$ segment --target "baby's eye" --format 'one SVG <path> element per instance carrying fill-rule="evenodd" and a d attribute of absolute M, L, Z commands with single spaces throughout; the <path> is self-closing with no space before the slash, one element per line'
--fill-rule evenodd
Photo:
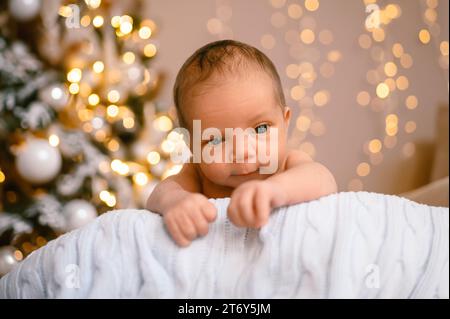
<path fill-rule="evenodd" d="M 222 142 L 222 138 L 220 137 L 215 137 L 209 141 L 207 142 L 211 145 L 217 145 L 221 143 Z"/>
<path fill-rule="evenodd" d="M 255 129 L 256 133 L 259 134 L 263 134 L 267 132 L 269 127 L 269 124 L 262 124 L 258 126 Z"/>

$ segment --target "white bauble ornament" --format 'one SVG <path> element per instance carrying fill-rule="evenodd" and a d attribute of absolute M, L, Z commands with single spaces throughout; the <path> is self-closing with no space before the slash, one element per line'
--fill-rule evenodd
<path fill-rule="evenodd" d="M 39 96 L 41 100 L 50 106 L 57 111 L 58 111 L 65 107 L 69 100 L 69 96 L 67 90 L 65 86 L 60 84 L 53 84 L 43 89 L 39 92 Z"/>
<path fill-rule="evenodd" d="M 45 183 L 53 179 L 60 171 L 62 163 L 61 155 L 58 149 L 50 145 L 47 140 L 41 139 L 33 139 L 28 141 L 24 149 L 21 150 L 17 156 L 16 161 L 16 166 L 19 173 L 23 178 L 29 182 L 36 184 L 40 184 Z"/>
<path fill-rule="evenodd" d="M 16 259 L 15 254 L 15 248 L 11 246 L 3 246 L 5 247 L 0 247 L 0 277 L 3 276 L 9 272 L 19 261 Z"/>
<path fill-rule="evenodd" d="M 70 231 L 83 226 L 95 219 L 97 217 L 97 213 L 95 207 L 87 201 L 78 199 L 77 200 L 73 200 L 69 202 L 64 206 L 63 210 L 63 214 L 66 222 L 65 225 L 65 231 Z"/>
<path fill-rule="evenodd" d="M 12 16 L 16 19 L 20 21 L 27 21 L 32 19 L 36 17 L 40 10 L 41 4 L 41 0 L 9 0 L 9 10 Z"/>

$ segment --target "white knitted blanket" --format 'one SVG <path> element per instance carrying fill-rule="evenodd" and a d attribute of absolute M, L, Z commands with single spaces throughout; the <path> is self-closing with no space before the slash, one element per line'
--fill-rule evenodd
<path fill-rule="evenodd" d="M 449 209 L 422 205 L 396 196 L 364 192 L 345 192 L 326 196 L 314 201 L 281 208 L 274 211 L 268 224 L 260 230 L 237 228 L 227 220 L 226 210 L 230 198 L 210 200 L 218 207 L 218 217 L 211 227 L 208 235 L 195 241 L 187 248 L 180 248 L 174 244 L 165 229 L 160 216 L 143 210 L 120 210 L 104 214 L 88 225 L 60 237 L 33 253 L 0 280 L 0 298 L 449 298 Z"/>

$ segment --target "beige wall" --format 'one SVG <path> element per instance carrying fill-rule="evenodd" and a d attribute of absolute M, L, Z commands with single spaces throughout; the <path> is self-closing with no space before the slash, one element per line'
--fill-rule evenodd
<path fill-rule="evenodd" d="M 155 38 L 159 46 L 159 52 L 152 66 L 166 74 L 166 81 L 158 100 L 167 106 L 172 103 L 171 90 L 177 71 L 186 58 L 196 49 L 206 43 L 221 38 L 208 32 L 207 21 L 216 16 L 216 7 L 221 4 L 231 6 L 233 16 L 225 23 L 232 30 L 234 39 L 249 43 L 259 48 L 273 60 L 281 75 L 288 102 L 294 111 L 291 132 L 296 135 L 295 120 L 303 108 L 290 97 L 289 91 L 297 82 L 286 75 L 286 66 L 292 63 L 301 63 L 306 58 L 295 58 L 290 55 L 291 45 L 285 41 L 285 33 L 289 30 L 302 31 L 302 25 L 315 24 L 316 41 L 311 45 L 304 45 L 304 53 L 313 48 L 311 60 L 318 76 L 311 89 L 306 90 L 306 96 L 312 97 L 317 90 L 326 90 L 330 92 L 330 102 L 322 107 L 312 106 L 314 117 L 325 125 L 326 131 L 323 136 L 306 135 L 302 141 L 292 140 L 297 147 L 306 140 L 315 146 L 315 159 L 328 167 L 335 175 L 341 191 L 348 190 L 349 181 L 357 177 L 356 166 L 361 162 L 371 162 L 362 145 L 375 137 L 383 140 L 385 118 L 388 113 L 396 113 L 399 119 L 398 145 L 392 149 L 382 148 L 383 160 L 379 165 L 371 165 L 371 171 L 368 176 L 360 178 L 364 190 L 385 193 L 400 193 L 423 183 L 427 169 L 416 165 L 427 165 L 430 160 L 425 156 L 420 164 L 420 156 L 405 157 L 402 152 L 403 144 L 410 142 L 429 143 L 433 139 L 435 127 L 435 116 L 438 105 L 443 103 L 448 104 L 448 73 L 438 65 L 439 49 L 433 39 L 427 46 L 419 42 L 417 34 L 425 25 L 422 17 L 426 1 L 414 0 L 403 0 L 391 1 L 401 6 L 402 15 L 388 24 L 385 40 L 377 45 L 387 53 L 385 62 L 392 60 L 391 47 L 396 42 L 400 42 L 415 62 L 410 70 L 399 67 L 399 74 L 408 77 L 410 85 L 408 91 L 395 91 L 380 112 L 373 111 L 370 106 L 363 107 L 357 104 L 356 96 L 359 91 L 366 90 L 373 96 L 376 88 L 366 81 L 366 72 L 380 64 L 372 59 L 370 51 L 358 46 L 358 37 L 365 32 L 364 23 L 367 16 L 363 0 L 320 0 L 320 8 L 314 12 L 306 12 L 303 1 L 288 0 L 282 8 L 275 9 L 269 0 L 224 1 L 198 0 L 183 1 L 147 0 L 146 15 L 155 20 L 160 29 Z M 324 78 L 318 71 L 330 50 L 339 50 L 343 58 L 334 64 L 335 72 L 331 79 Z M 448 40 L 448 1 L 441 0 L 438 9 L 438 22 L 441 26 L 441 32 L 436 41 Z M 293 20 L 287 16 L 287 7 L 294 3 L 301 3 L 304 12 L 301 20 Z M 317 34 L 324 29 L 331 30 L 334 40 L 331 45 L 322 45 L 317 39 Z M 283 28 L 275 28 L 271 23 L 271 15 L 276 12 L 282 13 L 288 20 Z M 275 46 L 271 49 L 265 49 L 260 42 L 263 34 L 271 34 L 275 40 Z M 419 106 L 413 110 L 406 109 L 404 101 L 408 95 L 418 96 Z M 404 126 L 407 121 L 415 121 L 418 130 L 411 134 L 405 133 Z M 378 1 L 381 7 L 388 5 L 389 1 Z M 422 152 L 419 144 L 416 155 Z"/>

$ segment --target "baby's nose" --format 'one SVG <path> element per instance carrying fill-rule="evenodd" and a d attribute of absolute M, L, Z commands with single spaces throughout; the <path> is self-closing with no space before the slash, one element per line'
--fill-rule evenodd
<path fill-rule="evenodd" d="M 235 146 L 231 151 L 229 155 L 233 162 L 252 162 L 256 160 L 256 141 L 255 137 L 250 134 L 246 134 L 244 138 L 239 142 L 236 141 Z"/>

